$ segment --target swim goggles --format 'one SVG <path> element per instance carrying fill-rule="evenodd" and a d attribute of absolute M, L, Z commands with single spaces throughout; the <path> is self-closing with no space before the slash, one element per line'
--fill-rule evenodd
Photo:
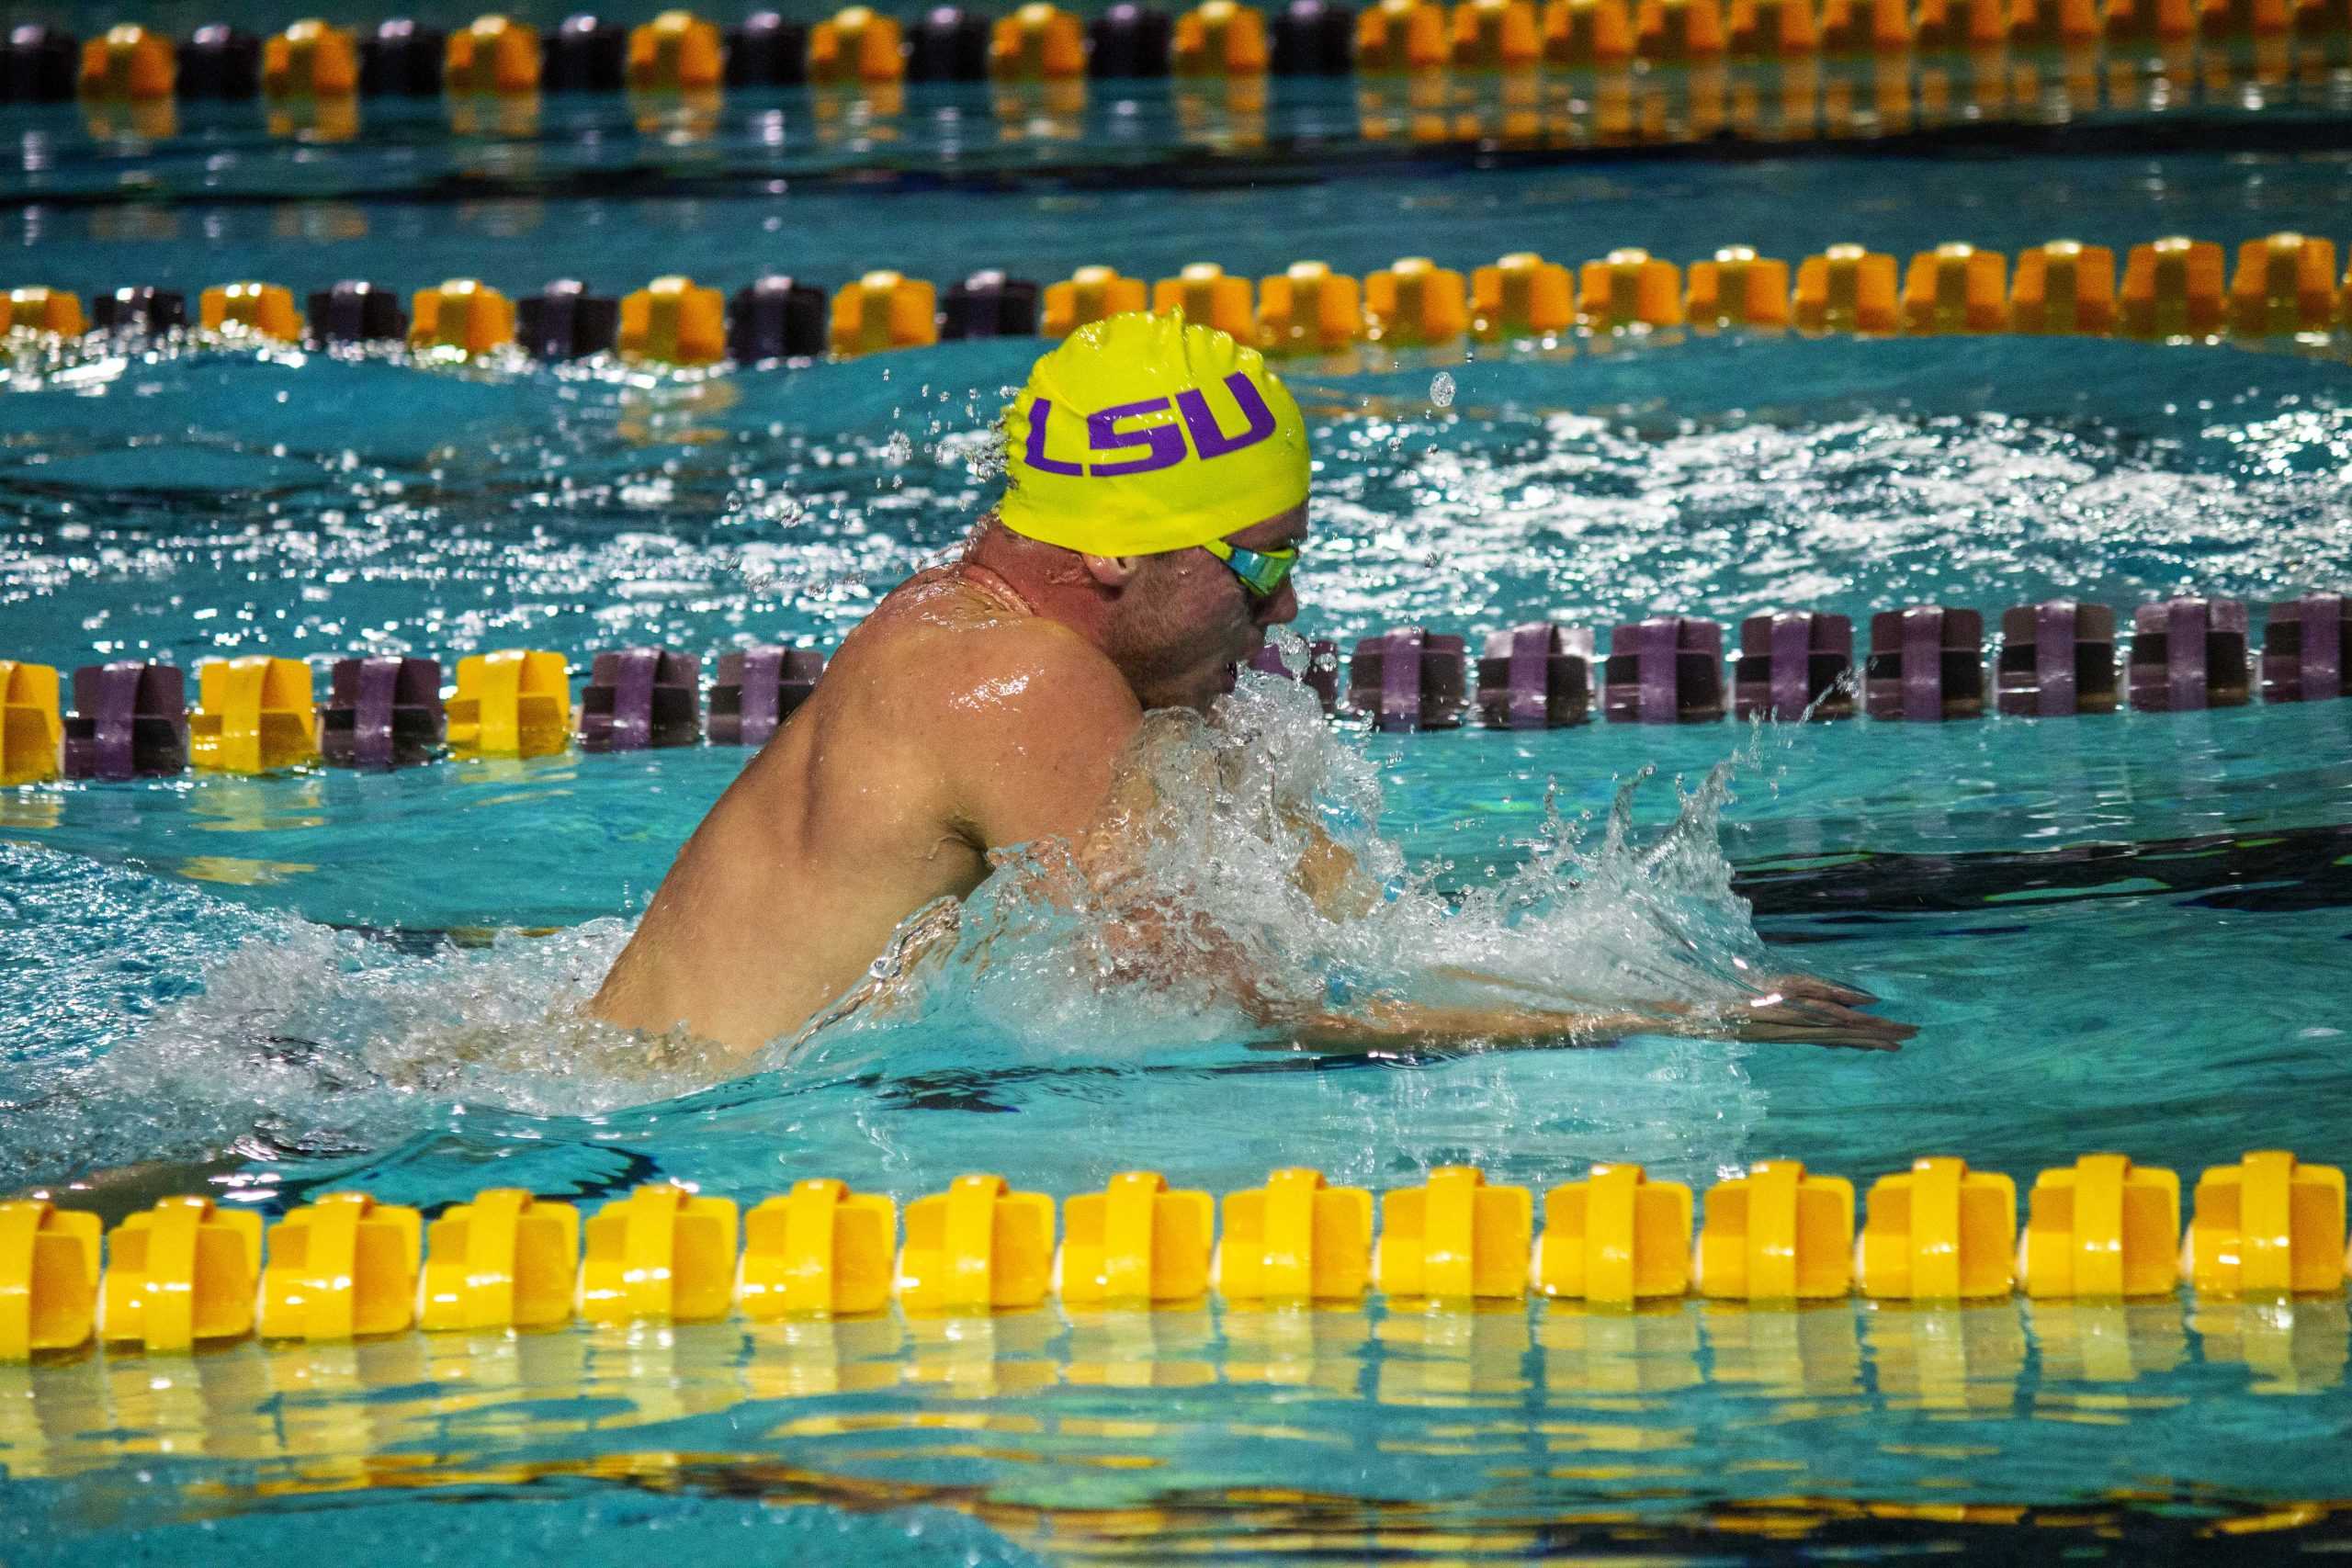
<path fill-rule="evenodd" d="M 1279 592 L 1299 558 L 1300 551 L 1295 547 L 1277 550 L 1255 551 L 1228 544 L 1221 540 L 1210 540 L 1199 547 L 1227 565 L 1250 593 L 1261 600 L 1271 599 Z"/>

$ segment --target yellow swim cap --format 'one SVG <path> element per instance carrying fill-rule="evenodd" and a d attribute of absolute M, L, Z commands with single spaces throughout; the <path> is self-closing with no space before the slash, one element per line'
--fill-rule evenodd
<path fill-rule="evenodd" d="M 1036 362 L 1028 383 L 1006 410 L 1009 484 L 999 511 L 1001 522 L 1014 533 L 1078 551 L 1104 556 L 1159 553 L 1198 546 L 1256 524 L 1302 502 L 1308 491 L 1309 456 L 1304 423 L 1295 401 L 1258 353 L 1214 328 L 1187 324 L 1181 312 L 1120 314 L 1083 326 Z"/>

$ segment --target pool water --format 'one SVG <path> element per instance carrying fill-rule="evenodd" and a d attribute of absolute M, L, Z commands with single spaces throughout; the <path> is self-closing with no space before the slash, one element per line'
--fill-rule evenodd
<path fill-rule="evenodd" d="M 1323 1060 L 1279 1053 L 1179 996 L 1093 998 L 1010 884 L 983 899 L 1013 955 L 998 974 L 951 968 L 907 1014 L 834 1032 L 730 1083 L 575 1057 L 550 1012 L 594 984 L 684 836 L 745 760 L 727 748 L 0 793 L 0 1189 L 139 1159 L 241 1156 L 239 1191 L 273 1213 L 344 1185 L 434 1209 L 498 1184 L 591 1203 L 664 1176 L 751 1201 L 819 1173 L 910 1200 L 978 1168 L 1061 1196 L 1139 1167 L 1220 1193 L 1293 1164 L 1382 1190 L 1456 1162 L 1543 1190 L 1613 1158 L 1702 1186 L 1768 1156 L 1865 1180 L 1939 1152 L 2019 1178 L 2101 1148 L 2193 1174 L 2257 1146 L 2343 1159 L 2352 704 L 1949 725 L 1721 726 L 1381 737 L 1324 728 L 1255 684 L 1242 694 L 1300 768 L 1329 768 L 1436 947 L 1476 941 L 1517 964 L 1653 981 L 1741 956 L 1864 985 L 1921 1032 L 1897 1055 L 1639 1037 L 1612 1049 Z M 2196 1542 L 2257 1551 L 2343 1540 L 2344 1298 L 2245 1305 L 2182 1298 L 2148 1303 L 1738 1309 L 1086 1313 L 384 1341 L 0 1368 L 1 1557 L 346 1551 L 355 1526 L 430 1561 L 616 1560 L 645 1540 L 839 1562 L 1339 1561 L 1923 1551 L 2146 1559 Z M 1319 465 L 1300 630 L 1347 641 L 1408 619 L 1473 635 L 1541 615 L 1600 629 L 1645 615 L 1880 608 L 2235 594 L 2260 604 L 2352 581 L 2352 422 L 2335 355 L 2012 338 L 1881 342 L 1661 337 L 1555 351 L 1367 357 L 1298 367 Z M 985 432 L 1032 350 L 1006 342 L 725 377 L 416 367 L 283 351 L 17 364 L 0 446 L 2 654 L 45 661 L 541 647 L 831 645 L 904 574 L 949 552 L 992 492 Z M 2331 158 L 2176 156 L 1978 165 L 1798 164 L 1389 176 L 1192 198 L 1125 191 L 166 207 L 144 232 L 107 210 L 20 209 L 26 264 L 71 287 L 372 276 L 403 289 L 469 273 L 517 293 L 571 270 L 614 288 L 677 268 L 728 286 L 776 264 L 831 281 L 883 261 L 944 279 L 990 261 L 1048 278 L 1091 260 L 1156 276 L 1204 253 L 1254 273 L 1309 253 L 1357 272 L 1418 250 L 1463 265 L 1529 245 L 1570 261 L 1631 243 L 1684 260 L 1736 241 L 1791 255 L 1850 237 L 1901 254 L 1953 236 L 2011 250 L 2063 233 L 2119 247 L 2182 228 L 2229 243 L 2342 211 L 2348 171 Z"/>

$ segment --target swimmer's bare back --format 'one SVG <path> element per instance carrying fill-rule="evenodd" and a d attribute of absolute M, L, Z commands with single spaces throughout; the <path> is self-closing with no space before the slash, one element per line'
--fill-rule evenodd
<path fill-rule="evenodd" d="M 861 979 L 908 915 L 942 897 L 962 899 L 988 875 L 988 850 L 1059 835 L 1075 842 L 1101 814 L 1116 759 L 1141 723 L 1141 705 L 1111 659 L 1069 626 L 1037 615 L 994 572 L 964 562 L 922 574 L 897 588 L 843 642 L 810 696 L 725 794 L 684 847 L 589 1010 L 624 1027 L 659 1032 L 682 1029 L 746 1055 L 799 1026 Z"/>

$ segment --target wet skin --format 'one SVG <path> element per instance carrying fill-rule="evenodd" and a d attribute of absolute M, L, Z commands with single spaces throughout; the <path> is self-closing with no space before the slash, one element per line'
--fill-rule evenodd
<path fill-rule="evenodd" d="M 658 1032 L 680 1028 L 745 1055 L 794 1030 L 862 978 L 903 919 L 930 902 L 967 896 L 989 874 L 989 852 L 1055 837 L 1079 842 L 1102 814 L 1115 761 L 1151 707 L 1208 708 L 1275 626 L 1297 614 L 1290 586 L 1261 602 L 1217 559 L 1198 548 L 1144 558 L 1092 558 L 1035 543 L 984 524 L 957 565 L 925 572 L 899 586 L 844 641 L 811 695 L 722 797 L 686 844 L 591 1008 L 608 1021 Z M 1304 543 L 1307 525 L 1303 505 L 1227 536 L 1232 544 L 1263 551 Z"/>
<path fill-rule="evenodd" d="M 1141 814 L 1113 796 L 1114 769 L 1152 708 L 1209 709 L 1275 626 L 1298 613 L 1292 584 L 1261 601 L 1218 559 L 1197 548 L 1144 557 L 1088 557 L 1021 537 L 989 521 L 977 529 L 962 560 L 902 583 L 844 641 L 811 695 L 719 800 L 682 851 L 589 1011 L 624 1028 L 700 1037 L 744 1058 L 858 990 L 909 915 L 969 895 L 989 874 L 990 852 L 1059 838 L 1089 874 L 1125 859 L 1117 827 Z M 1464 1008 L 1383 1001 L 1346 1013 L 1281 1014 L 1264 1005 L 1249 974 L 1220 976 L 1238 1002 L 1280 1033 L 1279 1045 L 1318 1050 L 1372 1050 L 1470 1043 L 1508 1045 L 1597 1044 L 1628 1033 L 1680 1033 L 1892 1048 L 1912 1029 L 1853 1010 L 1869 996 L 1807 976 L 1759 977 L 1753 999 L 1702 1014 L 1666 1002 L 1600 1014 L 1560 998 Z M 1300 862 L 1301 884 L 1334 919 L 1367 897 L 1344 851 L 1327 844 Z M 1232 545 L 1266 551 L 1306 543 L 1305 504 L 1226 536 Z M 1129 947 L 1153 946 L 1149 931 L 1119 932 Z"/>

